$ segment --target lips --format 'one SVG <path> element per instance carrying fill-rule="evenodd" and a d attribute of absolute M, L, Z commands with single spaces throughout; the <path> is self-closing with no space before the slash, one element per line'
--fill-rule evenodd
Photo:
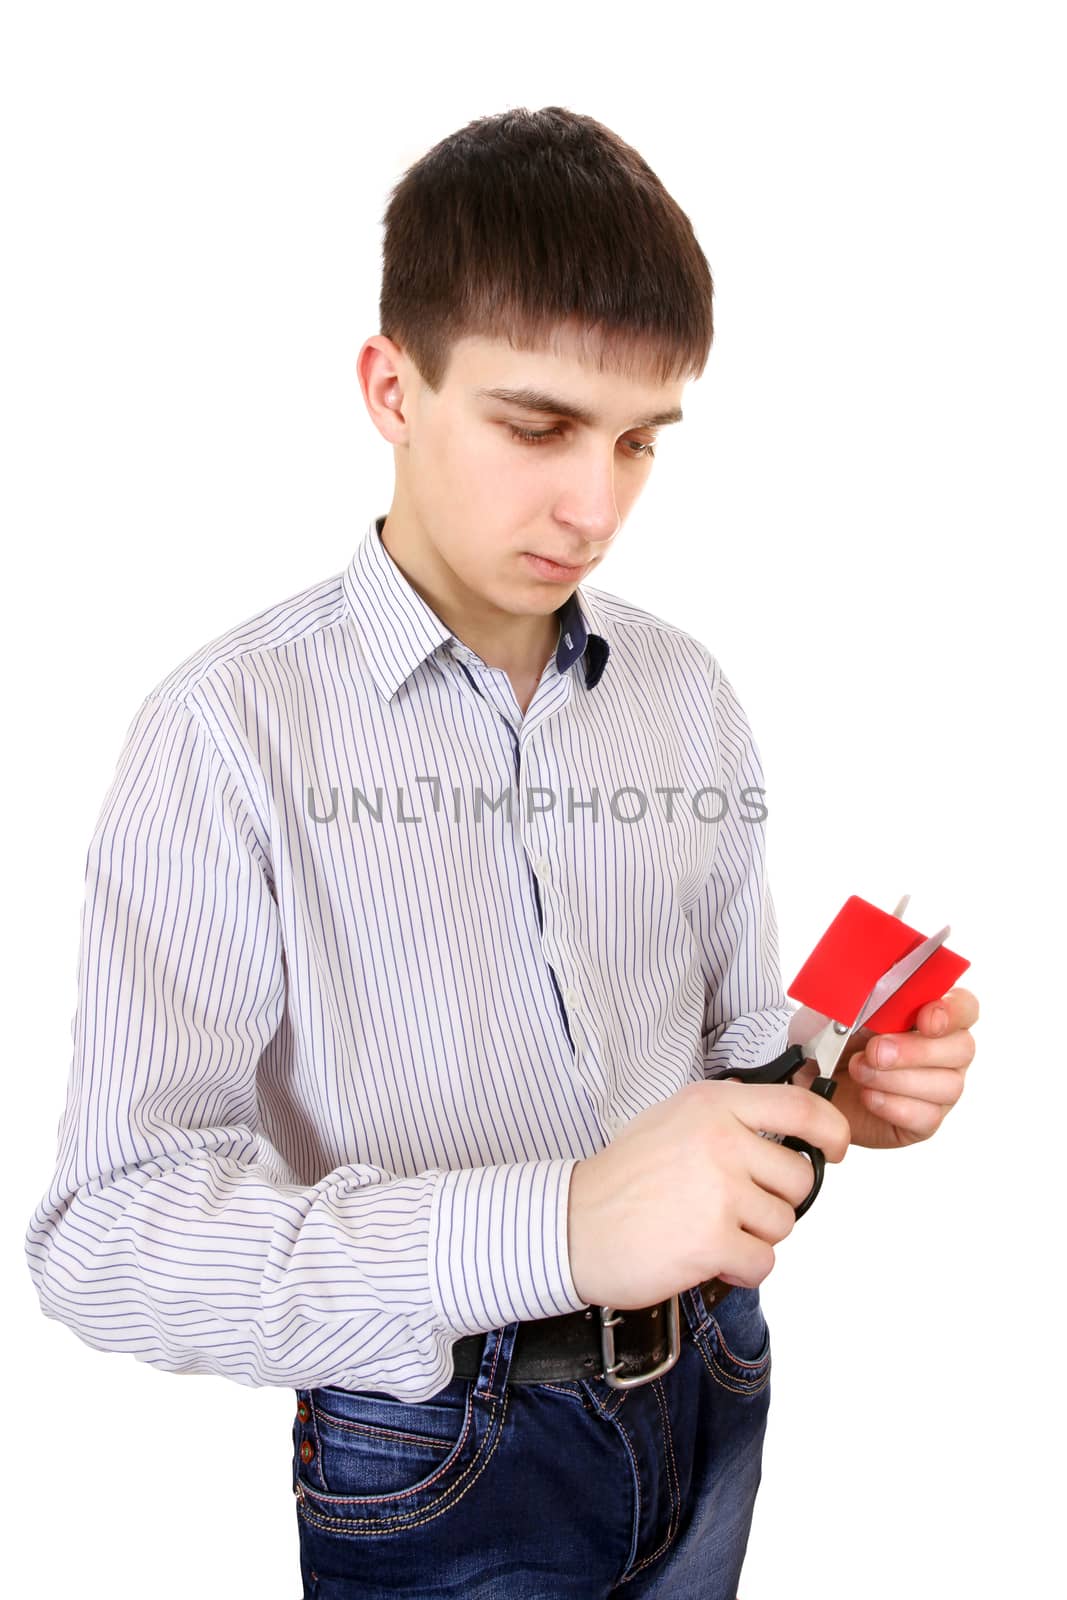
<path fill-rule="evenodd" d="M 581 571 L 584 564 L 564 561 L 559 558 L 539 554 L 535 552 L 530 552 L 540 559 L 548 561 L 566 570 L 573 571 Z"/>

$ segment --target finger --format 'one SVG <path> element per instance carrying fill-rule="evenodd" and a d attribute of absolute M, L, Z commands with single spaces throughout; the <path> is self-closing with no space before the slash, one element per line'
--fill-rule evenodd
<path fill-rule="evenodd" d="M 798 1137 L 823 1150 L 828 1161 L 843 1161 L 852 1132 L 846 1117 L 829 1101 L 793 1084 L 773 1085 L 727 1084 L 723 1086 L 736 1089 L 732 1108 L 738 1119 L 754 1132 L 762 1131 Z"/>
<path fill-rule="evenodd" d="M 740 1228 L 731 1235 L 718 1275 L 727 1281 L 745 1287 L 758 1287 L 769 1274 L 775 1264 L 774 1249 L 767 1242 Z"/>
<path fill-rule="evenodd" d="M 970 1028 L 979 1018 L 979 1006 L 977 998 L 970 990 L 962 988 L 952 988 L 941 999 L 932 1001 L 921 1007 L 916 1020 L 917 1027 L 922 1033 L 935 1037 L 942 1036 L 954 1030 Z"/>
<path fill-rule="evenodd" d="M 803 1184 L 803 1192 L 793 1201 L 776 1192 L 770 1192 L 757 1181 L 746 1185 L 739 1199 L 738 1212 L 738 1225 L 748 1233 L 772 1245 L 778 1243 L 791 1232 L 796 1220 L 795 1209 L 811 1188 L 811 1167 L 802 1156 L 797 1156 L 809 1173 Z M 782 1154 L 793 1155 L 797 1153 L 786 1150 Z M 768 1141 L 760 1141 L 767 1147 Z M 773 1145 L 768 1148 L 781 1148 Z"/>
<path fill-rule="evenodd" d="M 933 1038 L 915 1033 L 877 1035 L 868 1042 L 862 1051 L 850 1058 L 850 1063 L 860 1061 L 879 1068 L 926 1067 L 966 1068 L 974 1058 L 976 1046 L 973 1036 L 966 1029 L 941 1038 Z"/>
<path fill-rule="evenodd" d="M 863 1087 L 897 1097 L 901 1096 L 948 1107 L 955 1104 L 963 1093 L 964 1079 L 962 1071 L 943 1069 L 937 1067 L 897 1068 L 882 1070 L 872 1069 L 853 1060 L 849 1065 L 850 1075 Z"/>
<path fill-rule="evenodd" d="M 896 1128 L 906 1131 L 920 1138 L 926 1138 L 936 1132 L 950 1108 L 946 1105 L 940 1105 L 907 1096 L 862 1089 L 861 1098 L 872 1114 Z"/>
<path fill-rule="evenodd" d="M 794 1211 L 810 1193 L 814 1179 L 812 1163 L 807 1156 L 770 1140 L 757 1139 L 758 1148 L 750 1152 L 749 1169 L 753 1181 L 762 1192 L 788 1203 L 790 1223 L 795 1220 Z"/>

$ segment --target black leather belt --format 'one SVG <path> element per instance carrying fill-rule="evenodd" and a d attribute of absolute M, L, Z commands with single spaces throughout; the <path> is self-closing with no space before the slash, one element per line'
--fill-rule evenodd
<path fill-rule="evenodd" d="M 602 1381 L 615 1388 L 632 1388 L 652 1381 L 667 1372 L 679 1358 L 684 1319 L 677 1294 L 654 1307 L 618 1311 L 599 1307 L 519 1324 L 510 1369 L 510 1381 L 532 1383 L 582 1378 Z M 455 1377 L 474 1379 L 479 1371 L 486 1335 L 476 1334 L 459 1339 L 453 1347 Z M 707 1309 L 721 1303 L 732 1287 L 718 1278 L 699 1285 Z"/>

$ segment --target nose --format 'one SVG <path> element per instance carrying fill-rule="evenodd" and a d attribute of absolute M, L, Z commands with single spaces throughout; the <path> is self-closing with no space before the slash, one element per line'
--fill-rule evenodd
<path fill-rule="evenodd" d="M 615 483 L 616 464 L 614 458 L 605 459 L 600 449 L 591 449 L 588 453 L 580 452 L 585 459 L 573 461 L 567 483 L 557 498 L 556 520 L 572 529 L 588 547 L 582 558 L 583 565 L 603 553 L 601 548 L 614 537 L 621 525 Z"/>

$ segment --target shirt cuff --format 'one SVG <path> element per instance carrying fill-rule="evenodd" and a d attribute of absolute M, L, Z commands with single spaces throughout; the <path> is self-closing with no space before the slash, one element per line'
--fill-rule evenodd
<path fill-rule="evenodd" d="M 429 1262 L 431 1286 L 439 1318 L 458 1335 L 479 1334 L 518 1321 L 542 1319 L 583 1309 L 589 1304 L 579 1298 L 570 1273 L 567 1229 L 570 1180 L 579 1158 L 558 1158 L 445 1171 L 440 1173 L 431 1208 Z"/>
<path fill-rule="evenodd" d="M 789 1047 L 789 1024 L 795 1008 L 771 1007 L 757 1013 L 749 1013 L 737 1018 L 718 1030 L 713 1041 L 706 1042 L 703 1054 L 705 1078 L 712 1079 L 722 1076 L 730 1070 L 767 1065 Z"/>

